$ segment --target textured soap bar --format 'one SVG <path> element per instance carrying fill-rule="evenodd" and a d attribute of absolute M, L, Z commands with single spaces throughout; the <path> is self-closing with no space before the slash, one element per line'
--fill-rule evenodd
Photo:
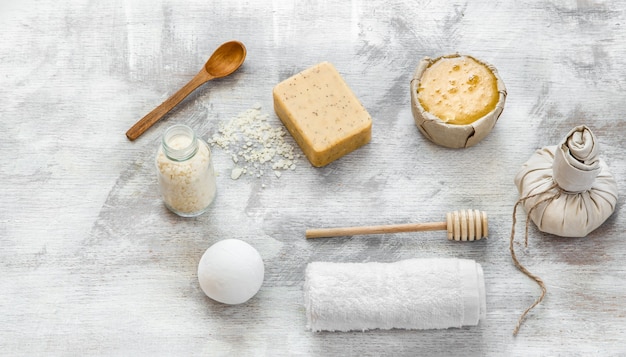
<path fill-rule="evenodd" d="M 364 145 L 370 141 L 372 120 L 369 114 L 331 63 L 322 62 L 291 77 L 276 85 L 273 91 L 274 106 L 276 113 L 314 167 L 324 166 Z"/>

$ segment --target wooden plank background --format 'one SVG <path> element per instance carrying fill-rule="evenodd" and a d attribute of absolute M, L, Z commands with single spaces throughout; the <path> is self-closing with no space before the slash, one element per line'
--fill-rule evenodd
<path fill-rule="evenodd" d="M 350 1 L 147 1 L 23 1 L 1 2 L 0 81 L 0 153 L 0 243 L 0 354 L 7 355 L 483 355 L 626 355 L 626 253 L 623 187 L 626 183 L 624 102 L 626 93 L 626 2 L 597 0 L 501 1 L 354 0 Z M 374 118 L 372 143 L 326 167 L 314 168 L 303 158 L 281 176 L 229 178 L 233 163 L 227 151 L 213 147 L 219 195 L 210 211 L 195 219 L 178 218 L 167 211 L 159 198 L 153 161 L 162 130 L 174 123 L 190 124 L 205 140 L 215 134 L 218 125 L 259 104 L 273 126 L 281 125 L 272 108 L 271 90 L 276 83 L 320 61 L 331 61 Z M 485 269 L 488 315 L 478 327 L 431 331 L 377 331 L 342 333 L 306 332 L 302 288 L 306 264 L 313 261 L 357 262 L 390 261 L 417 257 L 457 257 L 477 260 Z M 529 248 L 518 247 L 519 260 L 546 281 L 548 298 L 531 313 L 517 338 L 511 335 L 518 316 L 540 293 L 536 285 L 513 267 L 508 249 L 513 204 L 518 198 L 513 178 L 520 167 L 539 147 L 556 144 L 573 126 L 587 124 L 598 137 L 602 157 L 616 177 L 621 194 L 615 214 L 586 238 L 562 238 L 541 233 L 531 226 Z M 497 67 L 508 89 L 507 105 L 494 130 L 484 141 L 469 149 L 451 151 L 428 142 L 415 127 L 410 111 L 409 80 L 420 58 L 456 52 L 471 54 Z M 204 297 L 197 282 L 196 268 L 203 251 L 224 238 L 241 238 L 257 248 L 265 261 L 266 279 L 259 293 L 246 304 L 228 307 Z M 448 243 L 443 231 L 305 241 L 304 230 L 311 227 L 439 221 L 447 211 L 465 208 L 485 209 L 490 217 L 490 239 L 470 244 Z M 207 83 L 134 143 L 123 134 L 136 121 L 194 76 L 219 43 L 240 39 L 248 48 L 246 63 L 234 76 Z"/>

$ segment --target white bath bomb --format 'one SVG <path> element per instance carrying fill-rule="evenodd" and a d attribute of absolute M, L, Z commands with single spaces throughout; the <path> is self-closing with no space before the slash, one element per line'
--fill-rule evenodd
<path fill-rule="evenodd" d="M 204 293 L 212 299 L 225 304 L 240 304 L 246 302 L 258 292 L 264 279 L 264 265 L 261 257 L 257 250 L 246 242 L 236 239 L 227 239 L 218 242 L 209 247 L 202 256 L 198 266 L 198 278 L 200 286 Z"/>

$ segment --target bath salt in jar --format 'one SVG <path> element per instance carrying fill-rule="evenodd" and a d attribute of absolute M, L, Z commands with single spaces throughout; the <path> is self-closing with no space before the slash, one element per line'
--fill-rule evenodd
<path fill-rule="evenodd" d="M 166 130 L 156 156 L 156 163 L 158 182 L 162 198 L 166 206 L 173 212 L 180 216 L 187 217 L 198 216 L 206 211 L 216 196 L 216 182 L 210 149 L 206 142 L 196 136 L 194 131 L 186 125 L 174 125 Z"/>

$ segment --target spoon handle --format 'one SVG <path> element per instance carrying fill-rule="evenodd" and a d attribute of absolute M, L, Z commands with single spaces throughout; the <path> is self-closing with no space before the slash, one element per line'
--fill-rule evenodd
<path fill-rule="evenodd" d="M 172 109 L 192 92 L 201 85 L 214 77 L 202 69 L 198 74 L 184 86 L 157 107 L 147 114 L 130 128 L 126 133 L 127 138 L 132 141 L 137 138 Z"/>

